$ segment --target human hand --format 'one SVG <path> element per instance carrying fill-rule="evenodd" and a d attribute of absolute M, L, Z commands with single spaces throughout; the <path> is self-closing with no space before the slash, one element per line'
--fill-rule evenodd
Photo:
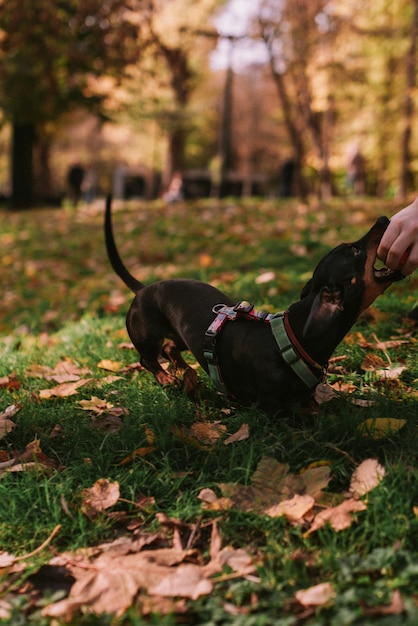
<path fill-rule="evenodd" d="M 418 268 L 418 196 L 414 202 L 403 209 L 393 216 L 387 229 L 382 238 L 377 251 L 377 256 L 388 267 L 393 270 L 400 269 L 404 275 L 408 275 Z"/>

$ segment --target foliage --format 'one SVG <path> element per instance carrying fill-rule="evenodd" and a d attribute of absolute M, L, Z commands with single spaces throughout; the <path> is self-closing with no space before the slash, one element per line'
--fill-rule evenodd
<path fill-rule="evenodd" d="M 138 29 L 133 18 L 133 11 L 139 9 L 139 4 L 124 0 L 90 0 L 83 2 L 72 0 L 65 2 L 51 3 L 45 0 L 16 0 L 16 2 L 2 2 L 0 17 L 0 56 L 1 106 L 9 118 L 21 124 L 47 122 L 53 121 L 71 106 L 79 105 L 97 107 L 103 96 L 92 84 L 93 77 L 113 76 L 118 77 L 127 65 L 135 62 L 138 57 Z"/>
<path fill-rule="evenodd" d="M 62 210 L 3 215 L 1 269 L 4 303 L 1 314 L 0 415 L 0 612 L 3 624 L 61 624 L 64 615 L 74 624 L 275 624 L 290 626 L 416 624 L 418 586 L 416 548 L 418 482 L 416 474 L 417 402 L 416 327 L 402 316 L 415 305 L 418 295 L 416 278 L 391 287 L 340 345 L 328 373 L 329 389 L 308 405 L 296 405 L 274 422 L 254 408 L 233 408 L 217 395 L 203 372 L 199 371 L 201 397 L 197 405 L 179 390 L 159 388 L 140 364 L 128 341 L 123 318 L 131 297 L 109 269 L 102 243 L 102 207 L 89 206 L 74 214 Z M 245 298 L 268 310 L 283 309 L 297 296 L 317 260 L 333 244 L 358 237 L 382 210 L 381 203 L 332 203 L 311 207 L 294 202 L 226 202 L 222 203 L 122 205 L 115 212 L 115 233 L 128 266 L 145 281 L 179 275 L 209 279 L 239 299 Z"/>

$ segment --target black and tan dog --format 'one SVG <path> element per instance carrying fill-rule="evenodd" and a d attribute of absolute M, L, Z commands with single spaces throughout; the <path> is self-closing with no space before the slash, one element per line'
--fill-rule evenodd
<path fill-rule="evenodd" d="M 375 268 L 377 246 L 389 223 L 386 217 L 380 217 L 366 235 L 354 243 L 340 245 L 328 253 L 318 264 L 311 278 L 302 291 L 300 300 L 294 303 L 283 313 L 272 315 L 257 311 L 247 302 L 236 304 L 228 296 L 209 284 L 190 279 L 175 279 L 163 280 L 147 286 L 135 279 L 125 267 L 118 253 L 113 236 L 111 218 L 111 199 L 107 198 L 105 232 L 108 256 L 114 270 L 135 295 L 127 316 L 127 329 L 133 343 L 140 355 L 142 365 L 153 374 L 161 385 L 177 383 L 176 374 L 184 374 L 190 388 L 197 384 L 195 371 L 188 367 L 181 355 L 183 350 L 190 350 L 200 364 L 211 376 L 218 387 L 223 388 L 241 404 L 256 404 L 268 412 L 278 412 L 290 401 L 298 400 L 309 395 L 321 379 L 330 356 L 360 315 L 390 284 L 403 278 L 401 272 Z M 173 363 L 173 375 L 163 369 L 160 363 L 161 355 Z"/>

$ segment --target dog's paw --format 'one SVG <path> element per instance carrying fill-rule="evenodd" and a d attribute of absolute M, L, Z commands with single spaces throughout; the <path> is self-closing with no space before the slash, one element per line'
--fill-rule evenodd
<path fill-rule="evenodd" d="M 162 386 L 169 386 L 178 385 L 178 380 L 176 377 L 169 373 L 163 370 L 156 372 L 154 375 L 158 383 Z"/>

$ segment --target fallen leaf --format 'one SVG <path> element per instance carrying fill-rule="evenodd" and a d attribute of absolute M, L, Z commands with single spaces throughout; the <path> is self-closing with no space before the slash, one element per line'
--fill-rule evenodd
<path fill-rule="evenodd" d="M 399 431 L 407 423 L 405 419 L 385 418 L 370 418 L 359 424 L 358 429 L 363 435 L 372 437 L 375 441 L 376 440 L 389 436 Z"/>
<path fill-rule="evenodd" d="M 316 386 L 314 394 L 314 398 L 316 402 L 320 405 L 330 401 L 338 397 L 338 393 L 334 388 L 329 385 L 325 383 L 321 383 Z"/>
<path fill-rule="evenodd" d="M 199 441 L 206 445 L 212 445 L 216 443 L 219 439 L 226 431 L 226 426 L 218 422 L 210 423 L 212 422 L 195 422 L 191 427 L 190 431 L 192 435 Z"/>
<path fill-rule="evenodd" d="M 218 511 L 228 510 L 233 506 L 233 502 L 230 498 L 224 497 L 219 498 L 213 490 L 208 488 L 206 488 L 201 490 L 197 497 L 204 503 L 205 510 Z"/>
<path fill-rule="evenodd" d="M 0 569 L 2 569 L 6 568 L 10 566 L 14 563 L 15 559 L 14 555 L 8 553 L 4 551 L 0 551 Z"/>
<path fill-rule="evenodd" d="M 376 375 L 377 376 L 382 379 L 386 379 L 391 380 L 398 379 L 403 372 L 406 368 L 405 366 L 398 366 L 396 367 L 380 369 L 375 371 Z"/>
<path fill-rule="evenodd" d="M 124 537 L 122 551 L 119 546 L 120 540 L 96 548 L 91 558 L 81 555 L 63 554 L 50 560 L 50 565 L 65 567 L 75 580 L 68 597 L 43 609 L 43 615 L 51 617 L 63 617 L 68 621 L 79 608 L 97 614 L 105 613 L 120 616 L 131 606 L 141 590 L 145 590 L 148 594 L 158 597 L 180 597 L 194 599 L 210 593 L 217 581 L 211 578 L 214 574 L 221 573 L 226 565 L 235 572 L 237 576 L 245 576 L 255 571 L 251 558 L 245 551 L 227 547 L 222 550 L 215 550 L 215 558 L 205 565 L 184 562 L 196 556 L 194 551 L 171 548 L 151 549 L 143 549 L 146 543 L 133 540 L 129 543 Z"/>
<path fill-rule="evenodd" d="M 91 381 L 91 379 L 81 379 L 74 382 L 60 384 L 52 388 L 48 389 L 40 390 L 39 395 L 40 399 L 50 399 L 54 397 L 62 398 L 74 395 L 77 393 L 77 389 L 83 386 Z"/>
<path fill-rule="evenodd" d="M 90 400 L 82 400 L 78 403 L 83 410 L 91 411 L 99 415 L 109 412 L 110 410 L 114 408 L 113 404 L 104 400 L 102 400 L 95 396 L 91 396 Z"/>
<path fill-rule="evenodd" d="M 262 273 L 255 278 L 255 283 L 259 285 L 274 281 L 276 278 L 275 272 L 270 271 Z"/>
<path fill-rule="evenodd" d="M 224 441 L 224 445 L 229 445 L 233 443 L 245 440 L 249 438 L 249 425 L 245 423 L 240 428 L 237 432 L 231 435 L 226 439 Z"/>
<path fill-rule="evenodd" d="M 138 457 L 142 458 L 148 455 L 157 450 L 156 446 L 149 446 L 145 447 L 140 447 L 138 448 L 128 455 L 121 461 L 116 465 L 121 466 L 128 464 Z"/>
<path fill-rule="evenodd" d="M 351 514 L 355 512 L 363 511 L 367 509 L 366 505 L 361 500 L 353 499 L 347 499 L 338 506 L 326 509 L 317 514 L 311 526 L 304 536 L 308 536 L 319 529 L 323 527 L 329 522 L 332 528 L 338 532 L 347 528 L 350 526 L 353 520 Z"/>
<path fill-rule="evenodd" d="M 336 596 L 336 594 L 330 582 L 324 582 L 311 587 L 307 589 L 297 591 L 295 596 L 299 603 L 306 607 L 322 606 L 326 604 Z"/>
<path fill-rule="evenodd" d="M 107 479 L 100 478 L 91 488 L 84 489 L 82 493 L 83 497 L 83 507 L 88 513 L 97 512 L 101 512 L 115 505 L 120 496 L 119 483 L 116 481 L 112 482 Z"/>
<path fill-rule="evenodd" d="M 271 517 L 279 517 L 284 515 L 289 521 L 293 523 L 301 520 L 307 512 L 311 510 L 314 505 L 315 501 L 313 497 L 309 495 L 301 495 L 295 494 L 292 499 L 283 501 L 278 504 L 271 507 L 264 512 Z"/>
<path fill-rule="evenodd" d="M 182 564 L 173 571 L 167 572 L 166 576 L 153 586 L 148 587 L 148 593 L 152 595 L 170 597 L 181 596 L 195 600 L 204 595 L 208 595 L 213 590 L 213 585 L 211 581 L 205 577 L 201 567 L 193 564 Z"/>
<path fill-rule="evenodd" d="M 352 476 L 349 491 L 352 496 L 356 497 L 360 497 L 366 494 L 377 486 L 383 479 L 385 475 L 385 468 L 379 464 L 379 462 L 375 459 L 366 459 L 357 467 Z"/>
<path fill-rule="evenodd" d="M 321 497 L 323 489 L 327 487 L 331 478 L 331 471 L 329 465 L 324 464 L 316 467 L 311 467 L 300 472 L 300 476 L 302 479 L 305 486 L 304 493 L 311 496 L 316 500 L 317 500 Z"/>
<path fill-rule="evenodd" d="M 361 369 L 368 371 L 376 371 L 380 368 L 384 368 L 387 364 L 387 362 L 379 356 L 375 354 L 370 354 L 366 356 L 361 365 Z"/>
<path fill-rule="evenodd" d="M 4 437 L 15 428 L 16 424 L 9 418 L 13 417 L 20 409 L 20 406 L 13 404 L 6 408 L 4 412 L 0 413 L 0 439 Z"/>
<path fill-rule="evenodd" d="M 10 376 L 6 376 L 0 377 L 0 388 L 11 390 L 15 390 L 20 389 L 20 384 L 18 380 L 17 379 L 16 374 L 11 374 Z"/>
<path fill-rule="evenodd" d="M 117 361 L 113 361 L 108 359 L 103 359 L 97 364 L 97 368 L 107 370 L 105 371 L 117 372 L 122 368 L 123 364 L 123 363 Z"/>

